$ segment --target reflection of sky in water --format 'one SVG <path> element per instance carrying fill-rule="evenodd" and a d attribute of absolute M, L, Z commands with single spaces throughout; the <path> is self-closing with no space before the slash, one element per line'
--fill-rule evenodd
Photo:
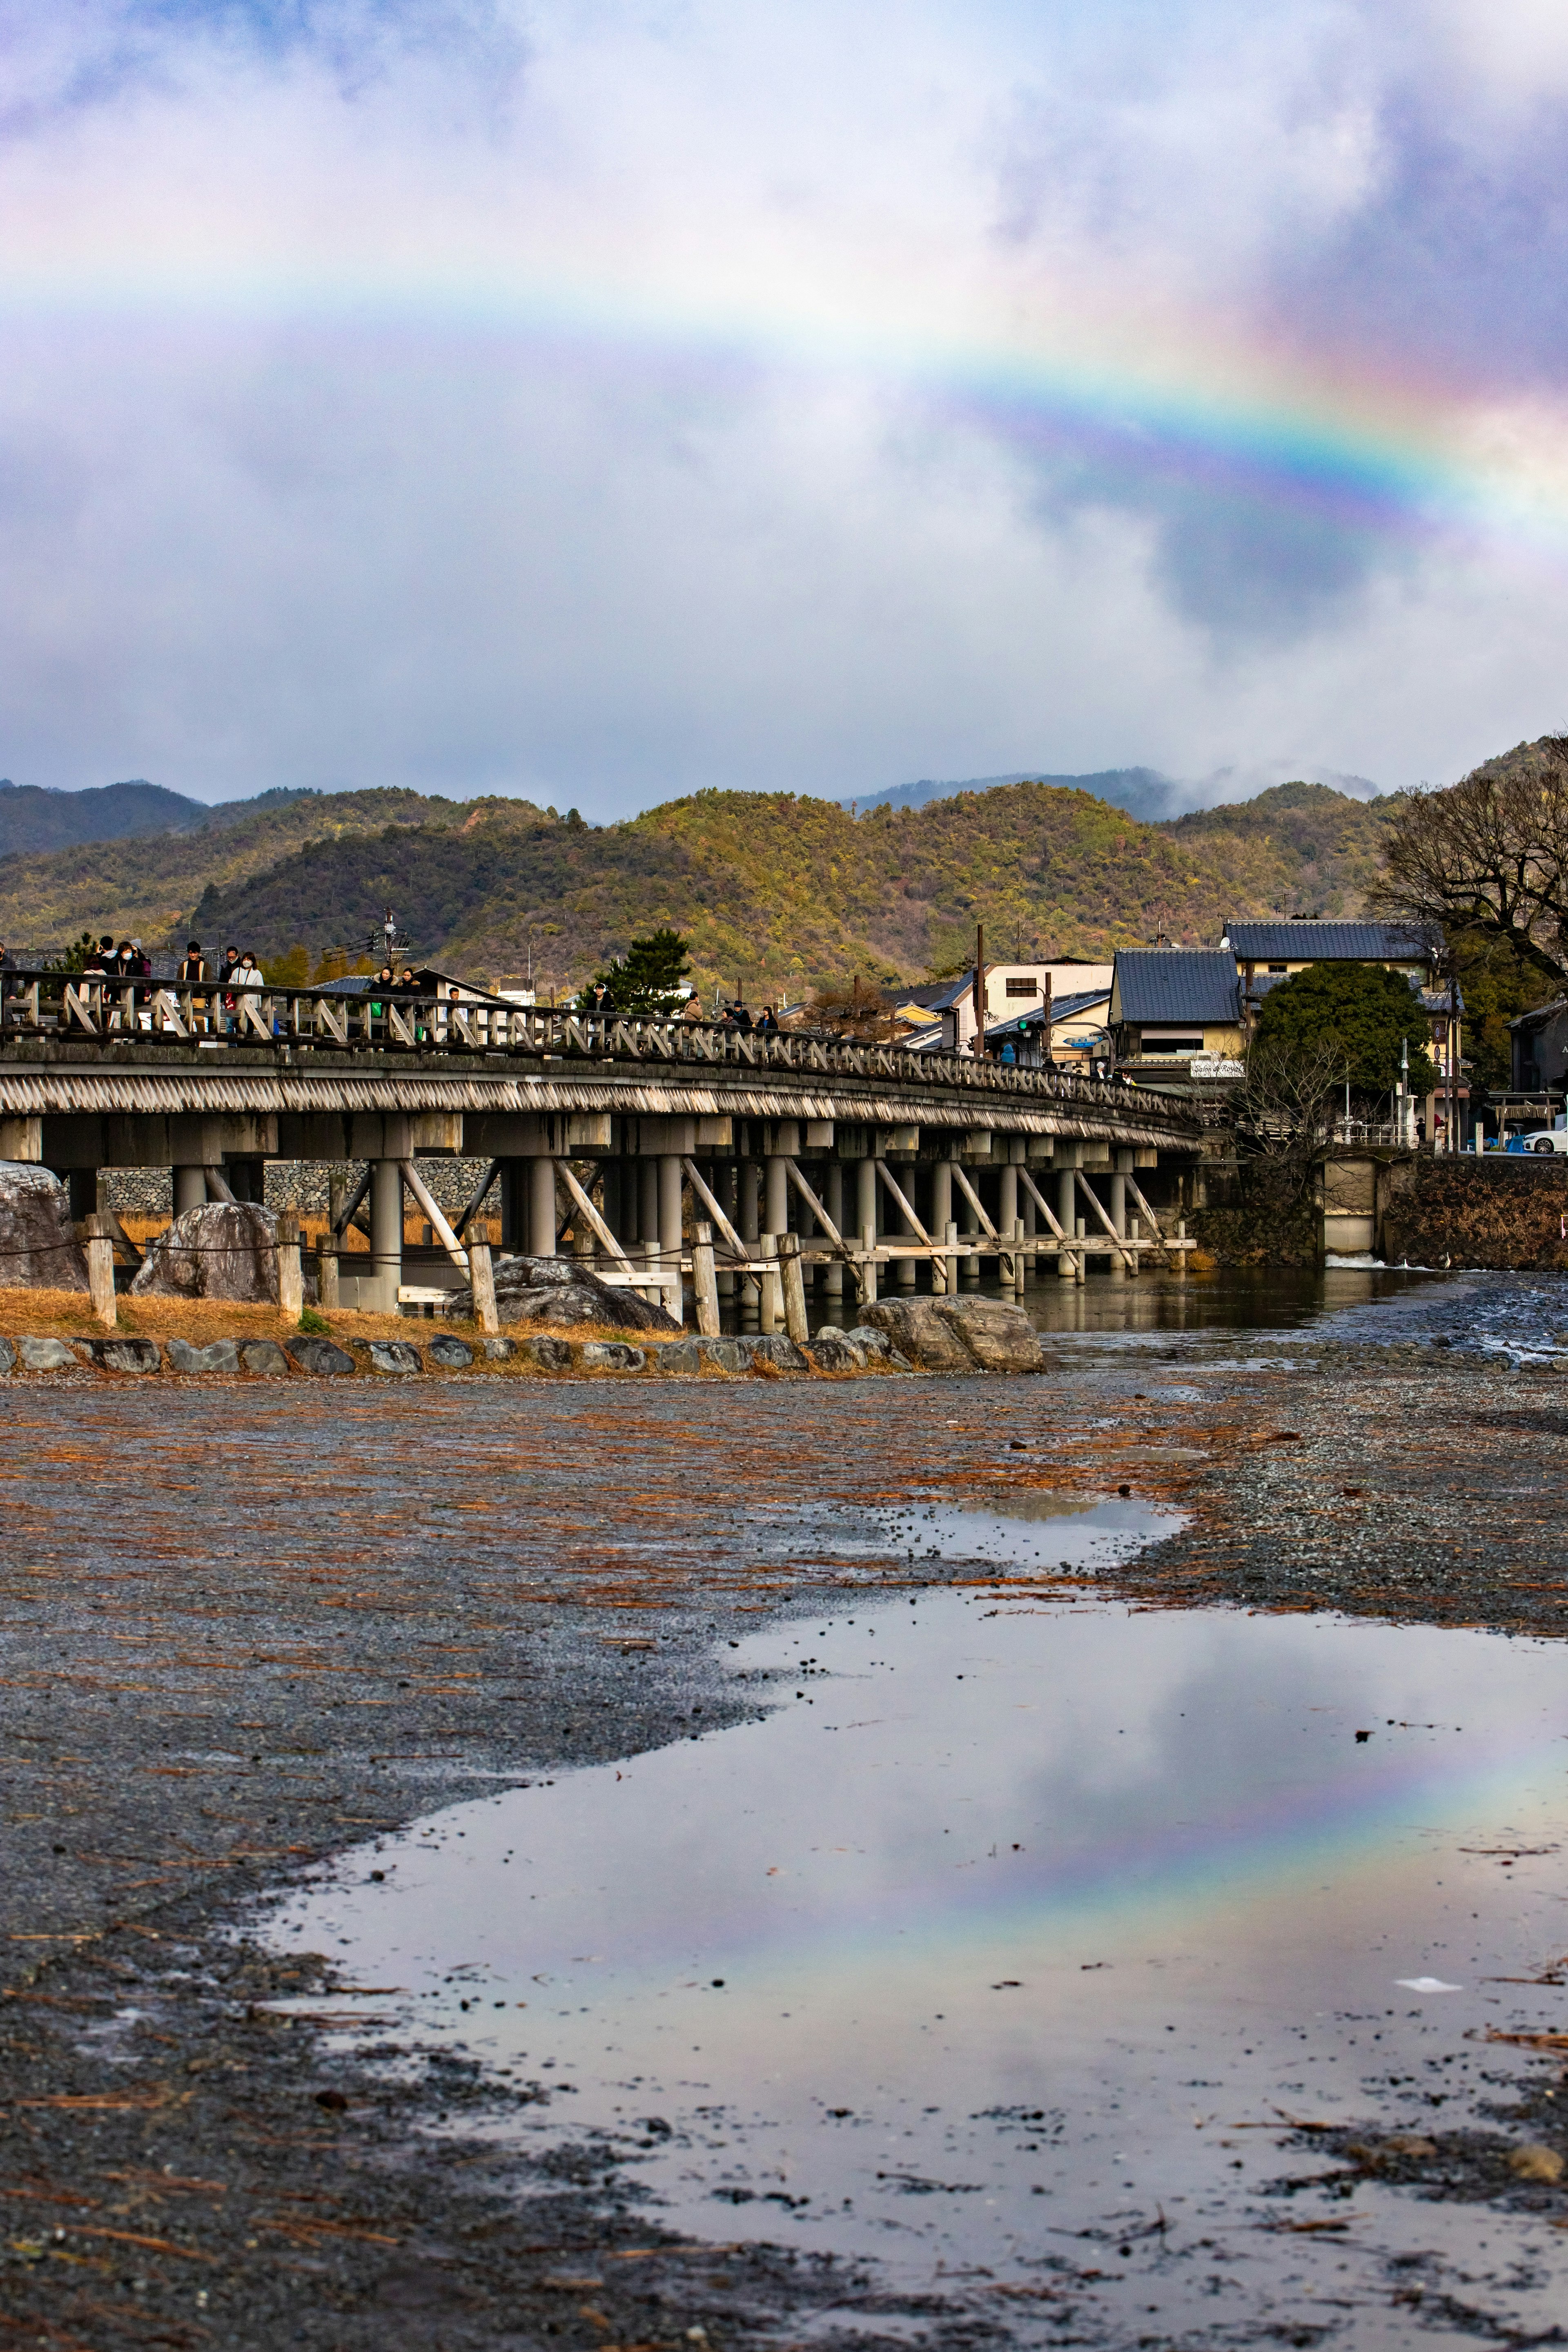
<path fill-rule="evenodd" d="M 1178 1532 L 1185 1524 L 1184 1515 L 1131 1497 L 1100 1497 L 1069 1492 L 1015 1489 L 958 1501 L 923 1499 L 856 1515 L 876 1533 L 863 1545 L 834 1528 L 833 1547 L 849 1557 L 859 1549 L 883 1558 L 890 1549 L 916 1560 L 971 1561 L 1005 1567 L 1009 1574 L 1062 1568 L 1083 1572 L 1130 1559 L 1150 1543 Z"/>
<path fill-rule="evenodd" d="M 1210 2327 L 1218 2263 L 1228 2340 L 1346 2290 L 1373 2244 L 1487 2273 L 1528 2243 L 1559 2273 L 1568 2252 L 1542 2224 L 1358 2189 L 1352 2241 L 1270 2234 L 1268 2221 L 1346 2214 L 1313 2193 L 1288 2209 L 1256 2194 L 1269 2179 L 1318 2167 L 1237 2122 L 1365 2116 L 1373 2082 L 1405 2078 L 1382 2110 L 1388 2128 L 1459 2120 L 1473 2072 L 1498 2055 L 1465 2035 L 1506 2021 L 1568 2025 L 1568 1994 L 1503 1985 L 1568 1947 L 1558 1859 L 1568 1713 L 1556 1647 L 1442 1632 L 942 1591 L 803 1620 L 725 1653 L 738 1677 L 785 1702 L 765 1721 L 443 1812 L 419 1828 L 359 1855 L 285 1906 L 275 1938 L 333 1953 L 366 1982 L 404 1987 L 424 2046 L 468 2051 L 504 2085 L 574 2086 L 552 2105 L 520 2105 L 501 2127 L 526 2146 L 602 2133 L 665 2221 L 704 2236 L 747 2232 L 882 2257 L 904 2278 L 979 2264 L 1000 2281 L 1043 2281 L 1098 2264 L 1116 2323 L 1157 2310 L 1162 2329 Z M 1355 2322 L 1355 2345 L 1407 2342 L 1384 2292 Z M 1007 2310 L 1011 2329 L 1049 2336 L 1048 2299 Z M 1490 2307 L 1542 2315 L 1519 2282 L 1489 2290 Z M 1512 1867 L 1464 1847 L 1550 1846 Z M 1423 1999 L 1395 1980 L 1431 1974 L 1461 1989 Z"/>

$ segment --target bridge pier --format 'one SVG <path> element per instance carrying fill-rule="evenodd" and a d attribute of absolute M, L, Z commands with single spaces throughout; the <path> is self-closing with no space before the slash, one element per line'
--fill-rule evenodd
<path fill-rule="evenodd" d="M 836 1159 L 825 1163 L 819 1172 L 818 1194 L 835 1227 L 842 1236 L 844 1230 L 844 1190 L 842 1162 Z M 836 1258 L 822 1269 L 823 1297 L 836 1308 L 841 1305 L 844 1292 L 845 1271 L 842 1262 Z"/>
<path fill-rule="evenodd" d="M 403 1227 L 404 1216 L 401 1171 L 396 1160 L 377 1160 L 371 1162 L 369 1198 L 370 1227 L 370 1259 L 368 1274 L 360 1279 L 358 1304 L 361 1310 L 395 1315 L 398 1310 L 397 1291 L 402 1279 Z"/>
<path fill-rule="evenodd" d="M 200 1166 L 179 1165 L 173 1170 L 173 1213 L 176 1218 L 190 1209 L 205 1205 L 208 1194 L 204 1167 Z"/>
<path fill-rule="evenodd" d="M 944 1157 L 932 1163 L 930 1178 L 929 1229 L 936 1242 L 945 1241 L 948 1225 L 952 1223 L 952 1166 L 951 1158 Z M 952 1260 L 934 1259 L 931 1263 L 931 1287 L 933 1295 L 945 1295 L 956 1286 Z"/>
<path fill-rule="evenodd" d="M 1078 1209 L 1076 1169 L 1070 1164 L 1058 1170 L 1057 1217 L 1064 1235 L 1070 1238 L 1076 1234 Z M 1073 1252 L 1063 1250 L 1058 1254 L 1058 1274 L 1061 1279 L 1070 1281 L 1078 1279 Z"/>

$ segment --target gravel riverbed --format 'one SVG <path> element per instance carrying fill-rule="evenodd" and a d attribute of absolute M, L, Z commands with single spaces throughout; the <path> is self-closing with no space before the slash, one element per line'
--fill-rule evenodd
<path fill-rule="evenodd" d="M 1310 1610 L 1557 1637 L 1568 1589 L 1555 1443 L 1568 1428 L 1568 1386 L 1543 1348 L 1469 1345 L 1480 1309 L 1435 1289 L 1396 1326 L 1306 1332 L 1267 1349 L 1235 1332 L 1053 1344 L 1041 1378 L 644 1388 L 404 1385 L 327 1400 L 302 1386 L 147 1392 L 132 1381 L 6 1383 L 4 1744 L 8 1826 L 0 1927 L 5 2154 L 0 2341 L 117 2352 L 119 2347 L 484 2347 L 1010 2342 L 1019 2321 L 960 2297 L 899 2295 L 868 2265 L 752 2239 L 699 2246 L 663 2232 L 592 2144 L 542 2166 L 490 2140 L 426 2137 L 486 2107 L 477 2067 L 399 2081 L 328 2048 L 329 2021 L 347 2005 L 329 1953 L 284 1963 L 247 1936 L 258 1898 L 321 1857 L 485 1790 L 710 1736 L 770 1704 L 765 1684 L 739 1691 L 721 1669 L 730 1642 L 833 1597 L 989 1579 L 974 1563 L 838 1547 L 824 1525 L 921 1494 L 1005 1510 L 1008 1496 L 1129 1493 L 1185 1512 L 1184 1528 L 1096 1580 L 1144 1606 Z M 1504 2178 L 1483 2134 L 1471 2151 L 1474 2197 L 1539 2194 Z M 320 2008 L 287 2020 L 274 2004 L 302 1993 Z"/>

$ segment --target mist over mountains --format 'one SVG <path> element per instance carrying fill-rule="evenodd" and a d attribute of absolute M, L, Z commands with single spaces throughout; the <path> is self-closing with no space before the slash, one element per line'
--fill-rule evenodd
<path fill-rule="evenodd" d="M 1201 780 L 1180 780 L 1142 765 L 1079 774 L 1053 773 L 1039 769 L 959 781 L 927 779 L 847 799 L 841 804 L 861 814 L 878 806 L 920 807 L 936 800 L 1028 782 L 1085 792 L 1145 822 L 1166 822 L 1191 811 L 1247 800 L 1287 782 L 1303 781 L 1324 785 L 1352 799 L 1370 801 L 1380 796 L 1379 788 L 1367 778 L 1311 768 L 1301 777 L 1287 777 L 1282 764 L 1273 769 L 1222 769 Z"/>

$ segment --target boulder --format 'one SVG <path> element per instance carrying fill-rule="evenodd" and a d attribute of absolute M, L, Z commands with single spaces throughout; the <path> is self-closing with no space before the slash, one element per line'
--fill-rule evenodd
<path fill-rule="evenodd" d="M 132 1286 L 132 1294 L 224 1299 L 242 1303 L 278 1303 L 277 1216 L 270 1211 L 252 1202 L 209 1202 L 185 1211 L 153 1242 Z"/>
<path fill-rule="evenodd" d="M 911 1298 L 876 1302 L 863 1310 L 866 1326 L 879 1332 L 906 1360 L 921 1370 L 969 1372 L 975 1369 L 974 1360 L 957 1330 L 947 1323 L 938 1310 L 947 1301 L 918 1297 Z"/>
<path fill-rule="evenodd" d="M 0 1161 L 0 1286 L 8 1288 L 44 1288 L 85 1292 L 89 1287 L 85 1256 L 73 1234 L 67 1190 L 48 1169 L 28 1163 Z"/>
<path fill-rule="evenodd" d="M 98 1369 L 123 1373 L 146 1373 L 158 1371 L 161 1362 L 159 1348 L 153 1339 L 132 1337 L 83 1338 L 75 1344 L 85 1351 Z"/>
<path fill-rule="evenodd" d="M 417 1349 L 410 1343 L 394 1340 L 370 1341 L 367 1347 L 368 1359 L 371 1368 L 378 1373 L 396 1375 L 418 1374 L 423 1369 Z"/>
<path fill-rule="evenodd" d="M 497 1309 L 500 1322 L 536 1321 L 565 1327 L 591 1322 L 617 1329 L 677 1332 L 682 1328 L 661 1307 L 649 1303 L 635 1291 L 609 1286 L 581 1263 L 570 1257 L 552 1258 L 522 1256 L 501 1260 L 493 1268 Z M 452 1293 L 447 1309 L 455 1317 L 472 1317 L 472 1290 L 466 1288 Z"/>
<path fill-rule="evenodd" d="M 745 1335 L 734 1342 L 741 1368 L 748 1371 L 764 1368 L 778 1372 L 805 1372 L 809 1368 L 805 1356 L 795 1342 L 783 1335 Z"/>
<path fill-rule="evenodd" d="M 906 1371 L 910 1369 L 909 1361 L 891 1342 L 885 1333 L 862 1323 L 852 1328 L 844 1335 L 848 1344 L 860 1349 L 867 1363 L 879 1363 L 889 1369 Z"/>
<path fill-rule="evenodd" d="M 577 1349 L 578 1367 L 584 1371 L 638 1372 L 647 1369 L 648 1358 L 646 1350 L 622 1341 L 587 1341 L 580 1344 Z"/>
<path fill-rule="evenodd" d="M 434 1368 L 445 1370 L 466 1370 L 473 1364 L 474 1351 L 468 1343 L 454 1335 L 438 1334 L 427 1343 L 426 1350 L 426 1360 Z"/>
<path fill-rule="evenodd" d="M 287 1353 L 301 1371 L 315 1376 L 351 1374 L 354 1370 L 353 1356 L 327 1339 L 300 1336 L 289 1342 Z"/>
<path fill-rule="evenodd" d="M 908 1370 L 907 1361 L 890 1344 L 884 1332 L 862 1325 L 847 1331 L 832 1326 L 822 1327 L 805 1349 L 815 1369 L 822 1372 L 840 1374 L 860 1372 L 872 1366 Z"/>
<path fill-rule="evenodd" d="M 654 1350 L 653 1360 L 656 1368 L 661 1374 L 691 1376 L 699 1374 L 703 1367 L 702 1342 L 695 1337 L 689 1336 L 679 1340 L 671 1340 Z"/>
<path fill-rule="evenodd" d="M 176 1337 L 165 1343 L 165 1360 L 170 1370 L 178 1373 L 199 1374 L 207 1373 L 237 1374 L 241 1369 L 238 1342 L 223 1339 L 200 1347 Z"/>
<path fill-rule="evenodd" d="M 65 1341 L 50 1337 L 22 1336 L 16 1344 L 23 1369 L 31 1371 L 49 1371 L 81 1369 L 81 1360 Z"/>
<path fill-rule="evenodd" d="M 865 1325 L 881 1333 L 902 1356 L 921 1370 L 1037 1372 L 1042 1365 L 1039 1338 L 1023 1309 L 1011 1302 L 988 1298 L 919 1298 L 879 1301 L 864 1309 Z"/>
<path fill-rule="evenodd" d="M 263 1339 L 245 1344 L 239 1351 L 246 1370 L 254 1376 L 268 1378 L 286 1377 L 289 1370 L 289 1360 L 282 1348 L 275 1341 Z"/>
<path fill-rule="evenodd" d="M 0 1338 L 0 1376 L 9 1375 L 14 1370 L 17 1360 L 16 1349 L 9 1340 Z"/>
<path fill-rule="evenodd" d="M 541 1370 L 554 1373 L 566 1372 L 572 1369 L 572 1349 L 569 1342 L 548 1334 L 541 1334 L 522 1342 L 522 1352 L 532 1360 Z"/>
<path fill-rule="evenodd" d="M 503 1361 L 509 1360 L 517 1353 L 517 1343 L 512 1339 L 500 1336 L 485 1336 L 478 1344 L 484 1356 L 491 1361 Z"/>

